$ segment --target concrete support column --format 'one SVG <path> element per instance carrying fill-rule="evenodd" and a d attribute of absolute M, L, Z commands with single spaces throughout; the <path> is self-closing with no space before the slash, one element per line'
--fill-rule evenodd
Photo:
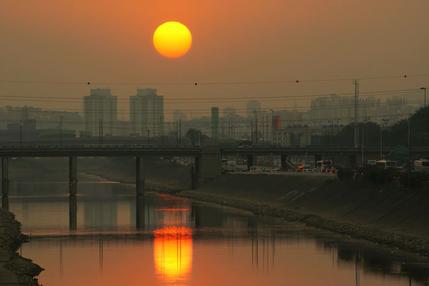
<path fill-rule="evenodd" d="M 136 228 L 139 229 L 144 229 L 144 194 L 145 180 L 143 164 L 143 158 L 141 157 L 136 157 Z"/>
<path fill-rule="evenodd" d="M 288 156 L 285 154 L 281 154 L 281 169 L 285 171 L 287 171 L 289 168 L 287 160 L 288 160 Z"/>
<path fill-rule="evenodd" d="M 1 158 L 2 170 L 2 174 L 1 172 L 2 178 L 2 208 L 7 209 L 8 211 L 9 207 L 9 197 L 8 199 L 9 191 L 9 174 L 8 169 L 9 158 L 7 157 L 3 157 Z"/>
<path fill-rule="evenodd" d="M 200 180 L 200 157 L 198 156 L 197 155 L 194 159 L 194 163 L 192 167 L 191 168 L 191 188 L 192 190 L 196 190 L 198 187 Z"/>
<path fill-rule="evenodd" d="M 251 155 L 247 155 L 247 166 L 249 172 L 251 168 L 254 164 L 254 156 L 252 153 Z"/>
<path fill-rule="evenodd" d="M 321 161 L 322 159 L 322 155 L 318 154 L 317 155 L 316 153 L 315 158 L 316 163 L 317 161 Z"/>
<path fill-rule="evenodd" d="M 357 168 L 359 166 L 358 162 L 362 161 L 360 160 L 360 156 L 358 155 L 350 155 L 349 158 L 349 164 L 351 167 L 352 168 Z"/>
<path fill-rule="evenodd" d="M 145 224 L 145 217 L 144 200 L 144 196 L 137 196 L 136 199 L 136 229 L 139 230 L 144 230 Z"/>
<path fill-rule="evenodd" d="M 69 158 L 69 226 L 70 230 L 76 230 L 77 228 L 77 186 L 78 182 L 77 175 L 77 158 L 76 156 L 72 156 L 70 157 Z"/>
<path fill-rule="evenodd" d="M 136 195 L 139 196 L 143 196 L 144 194 L 145 180 L 143 164 L 143 158 L 139 157 L 136 157 Z"/>

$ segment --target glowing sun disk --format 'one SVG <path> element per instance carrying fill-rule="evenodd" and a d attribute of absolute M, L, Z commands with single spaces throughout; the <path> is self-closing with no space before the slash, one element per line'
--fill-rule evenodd
<path fill-rule="evenodd" d="M 191 48 L 192 44 L 192 35 L 190 31 L 186 26 L 179 22 L 174 21 L 170 21 L 162 24 L 155 30 L 153 37 L 153 42 L 154 46 L 158 53 L 165 57 L 170 58 L 176 58 L 181 57 L 188 53 Z"/>

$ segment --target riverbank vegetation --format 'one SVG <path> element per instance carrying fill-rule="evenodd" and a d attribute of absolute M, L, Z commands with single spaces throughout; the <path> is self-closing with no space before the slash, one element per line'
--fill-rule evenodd
<path fill-rule="evenodd" d="M 21 234 L 20 224 L 15 219 L 12 213 L 0 208 L 0 284 L 5 285 L 40 286 L 36 277 L 41 273 L 43 269 L 28 259 L 24 258 L 17 253 L 17 251 L 20 247 L 22 243 L 26 242 L 27 238 Z"/>
<path fill-rule="evenodd" d="M 429 146 L 429 106 L 418 110 L 407 119 L 401 120 L 390 126 L 388 121 L 381 124 L 378 124 L 369 120 L 363 120 L 358 125 L 359 138 L 363 139 L 362 145 L 376 147 L 380 146 L 380 137 L 383 138 L 383 145 L 386 147 L 390 147 L 401 146 L 407 149 L 409 144 L 413 147 Z M 319 137 L 316 143 L 322 145 L 354 146 L 354 137 L 355 127 L 353 123 L 349 125 L 345 126 L 337 133 L 333 132 Z M 408 137 L 411 139 L 409 143 Z"/>

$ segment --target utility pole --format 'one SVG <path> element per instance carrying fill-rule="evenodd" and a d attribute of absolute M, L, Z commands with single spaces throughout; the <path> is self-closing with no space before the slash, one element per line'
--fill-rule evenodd
<path fill-rule="evenodd" d="M 354 96 L 354 147 L 357 148 L 358 148 L 359 142 L 359 131 L 358 127 L 359 121 L 359 95 L 360 87 L 359 82 L 358 80 L 354 80 L 355 93 Z"/>
<path fill-rule="evenodd" d="M 274 141 L 274 110 L 272 109 L 270 109 L 271 115 L 270 126 L 271 126 L 270 130 L 271 128 L 270 139 L 272 145 Z"/>
<path fill-rule="evenodd" d="M 62 146 L 63 142 L 63 116 L 60 116 L 59 127 L 59 131 L 60 143 Z"/>
<path fill-rule="evenodd" d="M 250 138 L 253 146 L 254 142 L 255 144 L 254 135 L 254 125 L 253 127 L 254 123 L 252 119 L 250 121 Z"/>
<path fill-rule="evenodd" d="M 103 144 L 103 119 L 100 119 L 99 122 L 99 144 Z"/>
<path fill-rule="evenodd" d="M 408 179 L 410 179 L 411 167 L 411 113 L 408 118 L 408 151 Z"/>
<path fill-rule="evenodd" d="M 229 118 L 228 121 L 229 121 L 228 126 L 229 124 L 229 136 L 231 139 L 234 138 L 233 133 L 233 123 L 231 118 Z"/>
<path fill-rule="evenodd" d="M 179 142 L 181 145 L 182 141 L 182 122 L 180 118 L 179 120 Z"/>
<path fill-rule="evenodd" d="M 22 141 L 23 134 L 23 124 L 22 120 L 20 120 L 19 127 L 19 144 L 22 145 L 22 144 L 23 139 Z"/>
<path fill-rule="evenodd" d="M 161 144 L 163 145 L 165 144 L 164 131 L 164 124 L 162 116 L 160 116 L 159 121 L 159 128 L 161 128 L 157 131 L 159 132 L 158 136 L 161 136 Z"/>
<path fill-rule="evenodd" d="M 362 125 L 362 129 L 361 127 L 362 132 L 361 141 L 362 139 L 361 146 L 361 156 L 362 168 L 365 164 L 365 130 L 366 120 Z"/>
<path fill-rule="evenodd" d="M 267 113 L 265 117 L 266 117 L 266 123 L 265 121 L 266 127 L 266 145 L 269 141 L 270 134 L 269 129 L 269 114 Z"/>
<path fill-rule="evenodd" d="M 150 129 L 147 129 L 147 144 L 150 144 Z"/>
<path fill-rule="evenodd" d="M 179 145 L 179 121 L 176 121 L 175 126 L 176 124 L 176 145 Z"/>
<path fill-rule="evenodd" d="M 389 120 L 384 118 L 383 117 L 382 122 L 380 125 L 380 160 L 384 159 L 383 158 L 383 143 L 384 145 L 383 138 L 383 128 L 386 127 L 388 121 Z"/>
<path fill-rule="evenodd" d="M 424 94 L 424 107 L 427 107 L 427 89 L 426 87 L 422 87 L 419 89 L 423 90 Z"/>
<path fill-rule="evenodd" d="M 141 141 L 144 142 L 144 132 L 145 134 L 143 124 L 140 124 L 140 130 L 141 128 L 140 133 Z"/>
<path fill-rule="evenodd" d="M 255 119 L 255 144 L 258 144 L 258 122 L 257 111 L 254 111 Z"/>
<path fill-rule="evenodd" d="M 262 113 L 261 123 L 262 133 L 261 131 L 262 135 L 262 141 L 264 145 L 265 139 L 265 115 L 266 114 Z"/>
<path fill-rule="evenodd" d="M 380 124 L 380 152 L 379 159 L 382 160 L 383 158 L 383 124 L 384 123 Z M 383 120 L 384 122 L 384 119 Z"/>

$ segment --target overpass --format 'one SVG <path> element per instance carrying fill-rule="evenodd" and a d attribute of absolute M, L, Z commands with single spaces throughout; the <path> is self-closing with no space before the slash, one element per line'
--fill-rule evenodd
<path fill-rule="evenodd" d="M 22 157 L 69 157 L 69 223 L 70 229 L 76 229 L 77 225 L 77 207 L 78 157 L 135 157 L 136 166 L 135 171 L 136 196 L 137 208 L 141 210 L 143 203 L 145 179 L 144 172 L 144 156 L 163 156 L 192 157 L 193 159 L 191 170 L 191 188 L 196 189 L 198 185 L 201 173 L 201 158 L 210 159 L 210 152 L 202 150 L 200 147 L 188 146 L 165 146 L 143 145 L 136 144 L 128 145 L 114 144 L 116 145 L 50 145 L 0 146 L 0 152 L 2 171 L 1 170 L 2 199 L 2 208 L 9 209 L 9 158 Z M 137 218 L 137 226 L 143 223 Z M 208 166 L 204 166 L 206 171 Z M 218 151 L 214 154 L 218 155 Z"/>
<path fill-rule="evenodd" d="M 0 145 L 0 157 L 70 157 L 74 156 L 81 157 L 120 157 L 159 156 L 176 156 L 199 157 L 206 149 L 216 150 L 222 155 L 236 154 L 243 155 L 267 155 L 272 154 L 279 155 L 283 154 L 294 155 L 302 155 L 337 154 L 354 155 L 363 153 L 368 154 L 380 154 L 380 147 L 376 146 L 360 147 L 328 145 L 324 146 L 288 146 L 288 147 L 268 145 L 244 146 L 228 145 L 212 146 L 206 147 L 186 145 L 161 145 L 139 144 L 78 144 L 74 145 L 16 145 L 10 146 L 4 145 Z M 423 156 L 429 156 L 429 146 L 424 146 L 420 147 L 411 147 L 411 155 L 414 157 L 418 155 Z M 383 154 L 388 154 L 392 152 L 393 148 L 384 146 L 383 149 Z"/>
<path fill-rule="evenodd" d="M 222 154 L 236 154 L 245 155 L 254 154 L 258 155 L 277 154 L 303 155 L 307 154 L 309 155 L 328 154 L 337 154 L 354 155 L 363 153 L 367 154 L 380 154 L 380 147 L 378 146 L 359 147 L 330 145 L 322 146 L 290 146 L 286 147 L 278 146 L 261 145 L 259 146 L 221 146 L 220 150 Z M 421 147 L 411 147 L 411 156 L 421 155 L 424 156 L 429 156 L 429 146 L 425 146 Z M 384 146 L 382 152 L 384 154 L 388 154 L 392 152 L 394 148 Z"/>
<path fill-rule="evenodd" d="M 190 174 L 191 178 L 191 188 L 196 190 L 201 178 L 215 177 L 221 173 L 221 156 L 233 155 L 246 156 L 249 168 L 255 161 L 255 156 L 266 155 L 276 155 L 281 156 L 282 165 L 287 162 L 287 156 L 294 155 L 313 155 L 318 160 L 324 156 L 343 155 L 356 164 L 358 158 L 363 154 L 375 156 L 380 155 L 380 147 L 371 147 L 359 148 L 339 146 L 282 147 L 274 146 L 213 146 L 165 145 L 135 144 L 82 144 L 78 145 L 28 145 L 0 146 L 2 193 L 2 208 L 9 209 L 9 157 L 69 157 L 69 217 L 70 228 L 75 230 L 77 223 L 77 181 L 78 157 L 135 157 L 136 165 L 135 169 L 137 209 L 141 206 L 144 195 L 144 186 L 145 182 L 144 171 L 144 156 L 192 157 L 193 161 Z M 409 154 L 413 157 L 429 157 L 429 147 L 414 147 Z M 393 149 L 385 146 L 382 153 L 389 154 Z"/>
<path fill-rule="evenodd" d="M 383 146 L 382 150 L 377 146 L 360 147 L 327 145 L 328 146 L 307 146 L 303 147 L 297 146 L 290 146 L 286 147 L 278 146 L 261 145 L 259 146 L 222 146 L 220 149 L 222 156 L 239 156 L 246 157 L 248 166 L 250 168 L 256 160 L 256 156 L 271 155 L 281 156 L 281 160 L 282 168 L 287 169 L 288 156 L 295 155 L 303 155 L 314 156 L 316 161 L 324 159 L 337 159 L 342 158 L 343 163 L 347 162 L 346 166 L 355 167 L 364 164 L 365 160 L 372 159 L 379 159 L 381 154 L 385 156 L 391 153 L 395 149 L 392 147 Z M 425 157 L 429 157 L 429 146 L 424 146 L 420 147 L 412 147 L 409 154 L 411 159 L 417 159 Z"/>
<path fill-rule="evenodd" d="M 34 145 L 12 146 L 0 146 L 0 157 L 70 157 L 74 156 L 81 157 L 128 157 L 135 156 L 135 157 L 151 155 L 152 156 L 181 156 L 198 157 L 201 153 L 201 148 L 192 146 L 163 146 L 130 144 L 116 144 L 112 145 L 102 144 L 91 144 L 87 145 Z"/>

